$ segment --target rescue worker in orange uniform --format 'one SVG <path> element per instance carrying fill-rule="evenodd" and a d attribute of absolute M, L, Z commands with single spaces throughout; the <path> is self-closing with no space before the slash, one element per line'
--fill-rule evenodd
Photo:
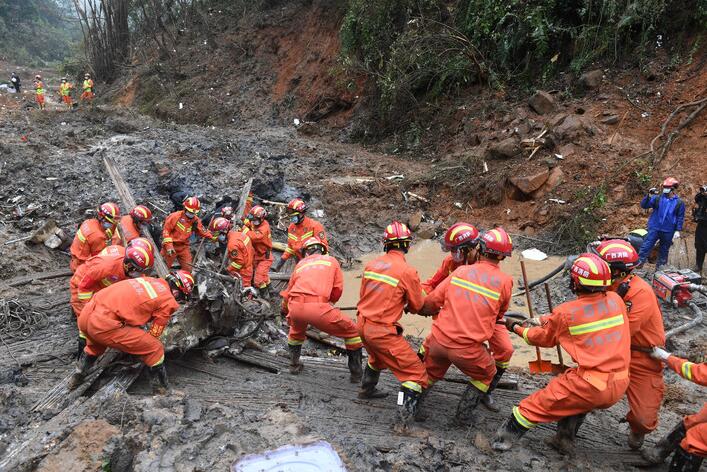
<path fill-rule="evenodd" d="M 59 94 L 61 97 L 62 101 L 66 106 L 68 110 L 72 110 L 73 104 L 71 95 L 71 91 L 73 88 L 73 84 L 69 83 L 66 78 L 62 78 L 59 88 Z"/>
<path fill-rule="evenodd" d="M 70 290 L 71 298 L 70 303 L 78 322 L 82 310 L 97 292 L 115 283 L 125 279 L 139 277 L 151 269 L 154 262 L 154 255 L 151 249 L 145 249 L 142 245 L 131 246 L 127 248 L 117 245 L 106 247 L 99 255 L 89 258 L 87 262 L 79 267 L 70 280 Z M 79 355 L 85 345 L 85 334 L 79 331 Z"/>
<path fill-rule="evenodd" d="M 143 205 L 138 205 L 132 209 L 129 214 L 120 218 L 119 225 L 118 227 L 123 241 L 127 244 L 137 238 L 141 237 L 140 229 L 150 223 L 152 219 L 152 213 L 150 209 Z"/>
<path fill-rule="evenodd" d="M 81 101 L 88 101 L 91 106 L 93 106 L 93 100 L 95 96 L 94 91 L 94 83 L 90 76 L 87 72 L 84 77 L 82 88 L 83 91 L 81 97 Z"/>
<path fill-rule="evenodd" d="M 253 262 L 254 278 L 254 285 L 258 290 L 261 297 L 268 297 L 270 280 L 269 275 L 269 270 L 273 263 L 272 250 L 272 236 L 270 226 L 266 219 L 267 215 L 267 211 L 261 206 L 254 206 L 251 210 L 246 221 L 246 227 L 250 230 L 248 234 L 252 243 L 254 254 Z"/>
<path fill-rule="evenodd" d="M 563 452 L 571 452 L 576 431 L 587 413 L 593 410 L 608 408 L 620 400 L 625 393 L 629 382 L 630 348 L 630 330 L 626 307 L 619 295 L 608 290 L 612 282 L 611 271 L 607 263 L 595 254 L 583 253 L 573 263 L 570 270 L 570 289 L 577 295 L 577 299 L 560 304 L 548 315 L 540 317 L 538 326 L 525 327 L 515 319 L 506 317 L 507 328 L 520 336 L 530 345 L 549 348 L 560 344 L 578 365 L 553 378 L 546 387 L 523 399 L 497 432 L 493 447 L 497 450 L 509 450 L 520 437 L 539 423 L 559 422 L 556 436 L 549 444 Z"/>
<path fill-rule="evenodd" d="M 170 274 L 164 279 L 149 277 L 141 277 L 123 280 L 97 293 L 83 310 L 79 321 L 80 329 L 87 335 L 87 343 L 69 387 L 73 389 L 82 383 L 85 376 L 98 357 L 103 354 L 108 347 L 138 356 L 150 369 L 154 393 L 163 393 L 169 388 L 164 363 L 164 348 L 159 339 L 172 314 L 179 308 L 179 302 L 184 302 L 193 290 L 194 280 L 190 273 L 180 270 Z M 150 323 L 149 330 L 144 329 Z"/>
<path fill-rule="evenodd" d="M 408 251 L 412 238 L 410 230 L 402 223 L 395 221 L 386 227 L 383 240 L 385 254 L 367 263 L 363 273 L 358 305 L 357 328 L 369 356 L 362 380 L 359 398 L 379 398 L 386 395 L 376 390 L 381 369 L 389 369 L 402 384 L 398 397 L 398 409 L 403 425 L 407 425 L 415 417 L 419 398 L 423 391 L 428 385 L 428 375 L 421 360 L 402 335 L 403 329 L 399 322 L 404 310 L 415 315 L 423 306 L 422 288 L 417 271 L 406 262 L 405 255 Z"/>
<path fill-rule="evenodd" d="M 91 257 L 99 254 L 104 248 L 118 242 L 114 238 L 116 235 L 116 225 L 120 216 L 120 208 L 114 203 L 108 202 L 100 205 L 98 209 L 96 218 L 85 220 L 80 226 L 75 236 L 70 249 L 71 257 L 70 268 L 74 273 L 80 265 L 84 263 Z"/>
<path fill-rule="evenodd" d="M 612 273 L 612 290 L 622 297 L 628 308 L 628 315 L 631 338 L 631 351 L 630 380 L 627 395 L 629 410 L 626 419 L 630 427 L 628 442 L 630 448 L 636 450 L 642 446 L 645 434 L 655 430 L 658 424 L 658 414 L 664 393 L 663 370 L 661 363 L 650 357 L 649 353 L 652 346 L 665 346 L 665 335 L 662 315 L 657 298 L 649 284 L 640 277 L 632 273 L 633 268 L 638 264 L 639 254 L 628 241 L 618 239 L 602 241 L 589 247 L 610 265 Z"/>
<path fill-rule="evenodd" d="M 301 350 L 306 337 L 306 329 L 311 325 L 326 333 L 343 339 L 348 355 L 348 365 L 351 383 L 358 383 L 362 377 L 362 341 L 354 323 L 337 308 L 333 306 L 343 294 L 343 273 L 337 260 L 327 254 L 327 247 L 314 236 L 304 242 L 302 249 L 305 256 L 295 267 L 286 290 L 281 292 L 282 298 L 281 314 L 287 317 L 289 325 L 288 344 L 291 359 L 290 372 L 296 374 L 302 371 L 303 365 L 300 361 Z"/>
<path fill-rule="evenodd" d="M 272 267 L 275 272 L 279 271 L 287 260 L 294 256 L 298 262 L 304 257 L 301 251 L 303 242 L 313 236 L 318 238 L 327 248 L 329 247 L 324 228 L 320 222 L 306 216 L 307 205 L 302 199 L 293 199 L 288 204 L 288 213 L 291 222 L 288 228 L 288 245 L 280 260 Z"/>
<path fill-rule="evenodd" d="M 202 222 L 198 216 L 197 216 L 201 209 L 201 204 L 197 197 L 187 197 L 183 202 L 183 210 L 171 213 L 165 220 L 163 228 L 163 243 L 161 253 L 168 268 L 171 267 L 175 259 L 179 260 L 180 267 L 184 270 L 191 272 L 192 258 L 190 247 L 190 238 L 194 229 L 200 237 L 212 240 L 213 236 L 209 231 L 204 228 Z"/>
<path fill-rule="evenodd" d="M 251 231 L 245 225 L 242 229 L 237 226 L 227 233 L 227 244 L 228 264 L 227 269 L 228 273 L 235 277 L 240 277 L 242 282 L 242 289 L 252 288 L 254 251 L 250 236 Z M 254 293 L 254 289 L 250 289 L 249 292 Z"/>
<path fill-rule="evenodd" d="M 494 359 L 485 344 L 495 335 L 498 318 L 502 319 L 510 303 L 513 279 L 499 269 L 500 260 L 511 255 L 513 249 L 511 237 L 501 227 L 483 233 L 478 240 L 478 255 L 475 264 L 460 266 L 427 296 L 420 314 L 425 315 L 439 314 L 433 323 L 430 334 L 425 340 L 423 346 L 425 368 L 429 376 L 430 389 L 435 382 L 442 380 L 449 367 L 453 364 L 469 378 L 469 383 L 458 405 L 456 417 L 460 419 L 474 409 L 495 387 L 500 379 Z M 471 229 L 461 229 L 470 233 Z"/>
<path fill-rule="evenodd" d="M 677 424 L 669 434 L 658 442 L 655 447 L 644 452 L 644 457 L 653 463 L 657 464 L 661 463 L 675 450 L 668 472 L 698 472 L 707 453 L 707 401 L 702 408 L 698 413 L 687 416 Z M 651 354 L 653 358 L 663 362 L 681 377 L 702 386 L 707 386 L 707 363 L 693 363 L 672 354 L 659 347 L 653 347 Z"/>
<path fill-rule="evenodd" d="M 34 84 L 36 96 L 36 101 L 39 106 L 41 110 L 45 110 L 45 89 L 40 74 L 35 76 Z"/>

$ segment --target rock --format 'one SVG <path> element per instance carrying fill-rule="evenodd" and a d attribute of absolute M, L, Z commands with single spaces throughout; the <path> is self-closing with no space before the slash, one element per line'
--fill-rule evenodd
<path fill-rule="evenodd" d="M 609 115 L 601 120 L 601 123 L 609 125 L 617 124 L 619 121 L 619 116 L 617 115 Z"/>
<path fill-rule="evenodd" d="M 526 195 L 528 195 L 540 188 L 548 179 L 550 173 L 549 169 L 545 168 L 539 172 L 523 176 L 514 176 L 510 178 L 511 183 Z"/>
<path fill-rule="evenodd" d="M 422 222 L 415 233 L 419 238 L 424 239 L 431 239 L 435 237 L 435 224 L 427 222 Z"/>
<path fill-rule="evenodd" d="M 550 192 L 554 190 L 563 182 L 564 178 L 564 174 L 561 168 L 561 166 L 557 166 L 550 171 L 547 179 L 543 185 L 538 189 L 531 194 L 532 199 L 538 199 L 544 196 Z"/>
<path fill-rule="evenodd" d="M 409 217 L 408 222 L 408 226 L 411 231 L 416 231 L 419 227 L 422 221 L 423 216 L 423 212 L 419 210 L 418 210 Z"/>
<path fill-rule="evenodd" d="M 495 452 L 492 448 L 489 440 L 486 435 L 480 432 L 476 432 L 474 439 L 474 444 L 476 448 L 487 454 L 492 454 Z"/>
<path fill-rule="evenodd" d="M 575 139 L 588 130 L 587 127 L 583 119 L 577 115 L 568 115 L 560 124 L 553 129 L 554 132 L 557 137 L 562 140 L 570 140 Z"/>
<path fill-rule="evenodd" d="M 603 72 L 598 69 L 596 70 L 588 71 L 581 75 L 579 79 L 580 84 L 586 89 L 595 89 L 601 86 L 603 76 Z"/>
<path fill-rule="evenodd" d="M 318 123 L 306 121 L 307 122 L 303 122 L 296 128 L 299 133 L 306 136 L 315 136 L 320 135 L 321 130 Z"/>
<path fill-rule="evenodd" d="M 196 400 L 192 399 L 186 399 L 184 407 L 184 414 L 183 421 L 189 423 L 193 423 L 201 419 L 203 409 L 201 403 Z"/>
<path fill-rule="evenodd" d="M 543 91 L 536 91 L 536 93 L 530 98 L 528 103 L 531 109 L 533 109 L 536 113 L 541 114 L 545 114 L 550 113 L 556 110 L 557 106 L 554 97 L 548 93 Z"/>
<path fill-rule="evenodd" d="M 507 159 L 515 157 L 521 153 L 521 149 L 520 140 L 516 137 L 509 137 L 497 143 L 490 145 L 486 152 L 488 159 Z"/>

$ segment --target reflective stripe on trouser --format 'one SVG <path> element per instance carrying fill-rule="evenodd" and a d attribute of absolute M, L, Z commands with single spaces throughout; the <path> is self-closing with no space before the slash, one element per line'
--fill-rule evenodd
<path fill-rule="evenodd" d="M 632 351 L 631 363 L 629 368 L 630 376 L 629 386 L 626 393 L 629 406 L 629 411 L 626 418 L 632 431 L 636 433 L 646 434 L 656 429 L 658 422 L 658 415 L 664 393 L 663 368 L 660 361 L 654 360 L 644 353 Z"/>
<path fill-rule="evenodd" d="M 139 327 L 126 326 L 121 322 L 112 317 L 110 313 L 98 311 L 83 312 L 79 320 L 80 331 L 86 334 L 86 345 L 85 352 L 90 355 L 99 356 L 103 354 L 108 347 L 116 349 L 122 352 L 139 356 L 144 363 L 150 367 L 160 364 L 164 357 L 164 348 L 160 341 Z"/>
<path fill-rule="evenodd" d="M 440 344 L 431 332 L 424 342 L 425 357 L 424 366 L 430 378 L 436 381 L 442 379 L 452 363 L 468 377 L 471 384 L 483 393 L 487 391 L 496 372 L 495 361 L 486 347 L 480 343 L 471 344 L 462 348 L 448 348 Z"/>
<path fill-rule="evenodd" d="M 535 392 L 522 400 L 518 406 L 518 414 L 531 423 L 544 423 L 555 422 L 566 417 L 589 412 L 596 409 L 604 409 L 610 407 L 621 399 L 628 386 L 628 378 L 617 380 L 609 380 L 605 389 L 600 391 L 578 375 L 576 369 L 571 369 L 551 380 L 546 387 Z"/>
<path fill-rule="evenodd" d="M 178 260 L 181 269 L 191 272 L 192 257 L 189 244 L 172 244 L 176 254 L 170 256 L 168 255 L 164 246 L 162 248 L 160 253 L 164 259 L 168 269 L 170 269 L 175 260 Z"/>
<path fill-rule="evenodd" d="M 392 325 L 385 325 L 366 321 L 363 316 L 359 316 L 357 328 L 369 357 L 368 363 L 375 370 L 389 369 L 401 383 L 408 382 L 413 382 L 423 388 L 427 388 L 428 382 L 428 375 L 421 361 L 413 349 L 403 336 L 397 333 L 396 327 Z"/>
<path fill-rule="evenodd" d="M 270 283 L 269 274 L 270 267 L 272 266 L 273 262 L 272 258 L 268 259 L 254 260 L 254 284 L 256 288 L 263 288 Z"/>
<path fill-rule="evenodd" d="M 253 275 L 253 268 L 252 261 L 247 261 L 239 268 L 236 267 L 239 265 L 234 262 L 229 263 L 227 267 L 227 272 L 233 276 L 237 274 L 241 279 L 243 288 L 251 287 L 252 283 Z"/>
<path fill-rule="evenodd" d="M 685 417 L 684 424 L 687 432 L 685 437 L 681 443 L 681 447 L 690 454 L 695 454 L 703 457 L 707 457 L 707 403 L 705 403 L 700 411 L 696 414 Z"/>
<path fill-rule="evenodd" d="M 499 324 L 495 324 L 493 335 L 488 341 L 489 347 L 497 367 L 502 368 L 508 368 L 514 351 L 509 333 L 504 324 Z"/>
<path fill-rule="evenodd" d="M 288 312 L 287 320 L 290 327 L 288 337 L 288 344 L 293 345 L 302 344 L 306 338 L 306 331 L 309 325 L 313 326 L 329 335 L 342 338 L 347 350 L 356 350 L 362 347 L 362 342 L 357 330 L 351 319 L 346 316 L 338 309 L 327 303 L 301 303 L 294 301 L 288 303 Z"/>

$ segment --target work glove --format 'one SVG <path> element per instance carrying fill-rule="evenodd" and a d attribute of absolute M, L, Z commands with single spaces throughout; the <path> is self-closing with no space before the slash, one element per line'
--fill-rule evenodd
<path fill-rule="evenodd" d="M 156 338 L 159 338 L 163 332 L 165 327 L 157 324 L 153 323 L 149 331 L 150 335 Z"/>
<path fill-rule="evenodd" d="M 651 195 L 657 195 L 659 193 L 657 189 L 658 188 L 652 187 L 654 188 L 650 188 L 648 192 L 650 196 Z"/>
<path fill-rule="evenodd" d="M 169 256 L 172 256 L 176 254 L 176 251 L 172 248 L 170 248 L 166 250 L 166 254 Z"/>
<path fill-rule="evenodd" d="M 673 240 L 679 239 L 681 236 L 680 231 L 676 231 L 673 236 Z"/>
<path fill-rule="evenodd" d="M 649 354 L 652 358 L 657 359 L 663 361 L 667 361 L 667 360 L 671 354 L 665 350 L 657 346 L 654 346 Z"/>
<path fill-rule="evenodd" d="M 257 296 L 257 292 L 255 288 L 253 287 L 247 287 L 243 289 L 241 293 L 242 297 L 250 300 Z"/>
<path fill-rule="evenodd" d="M 516 326 L 520 326 L 523 324 L 518 320 L 513 318 L 507 317 L 505 318 L 504 319 L 504 323 L 509 332 L 514 332 L 515 325 Z"/>

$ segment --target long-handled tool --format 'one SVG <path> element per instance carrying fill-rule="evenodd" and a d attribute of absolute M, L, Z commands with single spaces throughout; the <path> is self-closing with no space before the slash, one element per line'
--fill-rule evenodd
<path fill-rule="evenodd" d="M 549 361 L 542 360 L 541 355 L 540 348 L 536 346 L 536 353 L 537 359 L 534 361 L 528 361 L 530 372 L 534 374 L 539 373 L 549 373 L 553 372 L 552 363 Z M 531 293 L 532 289 L 529 289 L 525 291 L 530 319 L 534 319 L 534 314 Z M 529 287 L 524 260 L 520 261 L 524 285 L 525 287 Z"/>
<path fill-rule="evenodd" d="M 562 373 L 569 368 L 565 364 L 564 366 L 562 349 L 558 343 L 557 350 L 559 364 L 552 364 L 553 373 L 558 374 Z M 545 283 L 544 285 L 547 299 L 549 313 L 553 311 L 553 307 L 551 295 L 549 284 Z"/>

